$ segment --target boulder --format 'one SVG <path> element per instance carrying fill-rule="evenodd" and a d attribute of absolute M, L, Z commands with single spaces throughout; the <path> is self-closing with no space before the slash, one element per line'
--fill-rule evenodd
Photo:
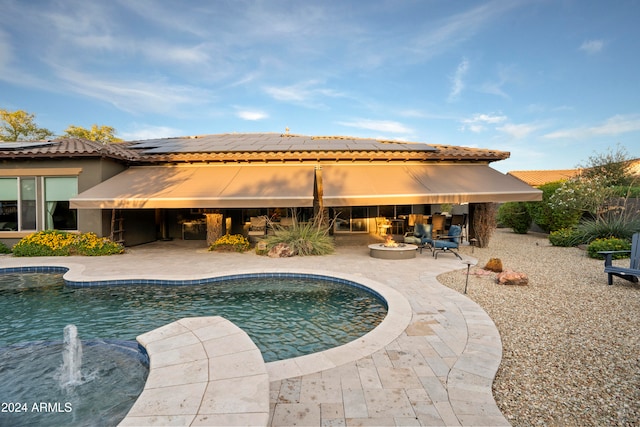
<path fill-rule="evenodd" d="M 524 273 L 517 272 L 511 271 L 505 271 L 498 274 L 496 280 L 498 284 L 507 285 L 515 285 L 517 286 L 528 285 L 528 276 Z"/>
<path fill-rule="evenodd" d="M 292 248 L 288 244 L 284 243 L 278 243 L 268 251 L 268 256 L 274 258 L 286 257 L 290 257 L 294 255 Z"/>
<path fill-rule="evenodd" d="M 488 262 L 486 264 L 484 268 L 486 270 L 488 270 L 494 272 L 499 273 L 503 271 L 503 265 L 501 259 L 497 258 L 490 258 Z"/>

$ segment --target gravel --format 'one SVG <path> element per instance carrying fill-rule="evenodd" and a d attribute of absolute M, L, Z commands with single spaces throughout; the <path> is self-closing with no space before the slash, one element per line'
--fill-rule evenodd
<path fill-rule="evenodd" d="M 616 278 L 612 287 L 607 285 L 607 276 L 603 271 L 603 261 L 589 258 L 583 249 L 554 247 L 550 244 L 546 235 L 534 233 L 519 236 L 507 229 L 497 229 L 486 248 L 463 247 L 460 251 L 479 260 L 469 276 L 467 295 L 485 309 L 497 326 L 503 342 L 503 358 L 493 385 L 494 396 L 500 409 L 513 426 L 552 425 L 572 426 L 603 425 L 640 425 L 640 285 Z M 490 258 L 501 258 L 504 269 L 525 273 L 529 278 L 528 286 L 508 286 L 495 284 L 495 274 L 485 275 L 481 269 Z M 466 273 L 465 269 L 438 276 L 443 284 L 462 293 L 465 287 Z M 629 259 L 613 261 L 628 267 Z"/>

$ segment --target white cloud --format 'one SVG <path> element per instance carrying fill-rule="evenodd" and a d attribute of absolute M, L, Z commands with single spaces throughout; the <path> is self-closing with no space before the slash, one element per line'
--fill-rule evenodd
<path fill-rule="evenodd" d="M 469 68 L 469 63 L 467 59 L 463 59 L 456 68 L 456 72 L 452 78 L 452 87 L 448 97 L 448 101 L 451 102 L 457 100 L 464 87 L 464 78 Z"/>
<path fill-rule="evenodd" d="M 590 127 L 584 127 L 565 129 L 560 130 L 546 134 L 542 137 L 550 139 L 559 139 L 570 138 L 575 139 L 582 138 L 586 138 L 605 135 L 609 136 L 613 136 L 626 133 L 640 131 L 640 114 L 634 114 L 630 115 L 616 115 L 606 120 L 602 124 Z"/>
<path fill-rule="evenodd" d="M 263 90 L 271 97 L 279 101 L 289 102 L 313 108 L 319 107 L 320 105 L 317 99 L 323 97 L 328 97 L 332 98 L 345 97 L 345 95 L 335 90 L 317 87 L 321 82 L 314 80 L 304 81 L 293 85 L 280 87 L 272 86 L 264 87 Z"/>
<path fill-rule="evenodd" d="M 589 40 L 584 42 L 583 42 L 581 46 L 580 45 L 579 50 L 586 52 L 588 54 L 594 54 L 598 53 L 603 49 L 604 45 L 604 41 L 602 40 Z"/>
<path fill-rule="evenodd" d="M 183 136 L 185 134 L 181 130 L 174 128 L 164 126 L 142 125 L 134 125 L 134 129 L 126 132 L 119 133 L 119 136 L 123 139 L 129 141 L 164 138 L 169 137 Z"/>
<path fill-rule="evenodd" d="M 244 120 L 253 121 L 261 120 L 267 118 L 268 118 L 268 114 L 264 112 L 260 111 L 252 110 L 241 110 L 236 112 L 237 117 L 238 117 Z"/>
<path fill-rule="evenodd" d="M 539 125 L 529 124 L 512 124 L 508 123 L 495 129 L 499 131 L 507 134 L 513 137 L 513 138 L 520 139 L 524 138 L 541 127 Z"/>
<path fill-rule="evenodd" d="M 399 133 L 412 133 L 413 130 L 398 122 L 392 121 L 386 121 L 384 120 L 380 121 L 365 119 L 360 119 L 355 121 L 345 122 L 338 122 L 339 125 L 358 128 L 362 129 L 371 130 L 382 132 Z"/>
<path fill-rule="evenodd" d="M 479 133 L 486 130 L 488 125 L 495 125 L 506 121 L 507 117 L 503 115 L 489 114 L 476 114 L 471 117 L 461 120 L 462 124 L 463 124 L 461 130 L 468 130 L 475 133 Z"/>

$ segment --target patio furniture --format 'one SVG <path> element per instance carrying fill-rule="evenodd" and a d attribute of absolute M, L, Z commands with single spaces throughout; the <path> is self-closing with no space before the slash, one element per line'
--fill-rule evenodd
<path fill-rule="evenodd" d="M 381 236 L 386 236 L 391 227 L 391 223 L 390 222 L 387 218 L 383 217 L 376 217 L 376 227 L 377 225 L 378 234 L 383 235 Z"/>
<path fill-rule="evenodd" d="M 432 232 L 436 235 L 442 235 L 445 233 L 446 227 L 446 216 L 444 215 L 438 214 L 434 214 L 431 219 L 432 228 Z"/>
<path fill-rule="evenodd" d="M 467 214 L 454 214 L 451 218 L 451 225 L 456 225 L 460 226 L 462 230 L 461 234 L 462 238 L 463 241 L 467 235 Z"/>
<path fill-rule="evenodd" d="M 250 217 L 250 224 L 248 232 L 249 240 L 253 243 L 258 240 L 266 236 L 267 229 L 266 218 L 267 217 L 263 216 L 258 217 Z"/>
<path fill-rule="evenodd" d="M 437 260 L 438 251 L 443 252 L 449 252 L 454 254 L 457 258 L 462 259 L 458 252 L 459 244 L 461 237 L 461 227 L 457 225 L 452 225 L 449 230 L 448 234 L 444 236 L 438 236 L 434 239 L 432 244 L 433 250 L 433 255 Z"/>
<path fill-rule="evenodd" d="M 604 272 L 608 274 L 608 285 L 613 285 L 613 275 L 635 283 L 638 283 L 640 275 L 640 233 L 635 233 L 632 238 L 632 246 L 631 250 L 617 251 L 603 251 L 597 252 L 605 257 Z M 614 253 L 630 253 L 630 264 L 629 268 L 619 267 L 612 265 L 612 259 Z"/>
<path fill-rule="evenodd" d="M 431 224 L 416 223 L 414 226 L 414 231 L 406 233 L 404 237 L 404 242 L 409 244 L 413 244 L 417 245 L 421 253 L 424 248 L 431 249 L 432 239 Z"/>

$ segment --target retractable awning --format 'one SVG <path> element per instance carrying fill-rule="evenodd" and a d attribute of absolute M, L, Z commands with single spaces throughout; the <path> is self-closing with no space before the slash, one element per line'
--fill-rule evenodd
<path fill-rule="evenodd" d="M 322 166 L 324 205 L 330 207 L 349 206 L 417 204 L 497 202 L 518 201 L 537 201 L 542 199 L 542 192 L 513 177 L 501 173 L 484 164 L 406 164 L 402 165 L 386 164 L 352 165 L 332 165 Z"/>
<path fill-rule="evenodd" d="M 70 200 L 70 208 L 114 208 L 118 209 L 137 208 L 253 208 L 276 207 L 311 207 L 313 202 L 314 167 L 310 165 L 229 165 L 201 166 L 191 165 L 169 166 L 140 166 L 132 167 L 78 195 Z"/>

